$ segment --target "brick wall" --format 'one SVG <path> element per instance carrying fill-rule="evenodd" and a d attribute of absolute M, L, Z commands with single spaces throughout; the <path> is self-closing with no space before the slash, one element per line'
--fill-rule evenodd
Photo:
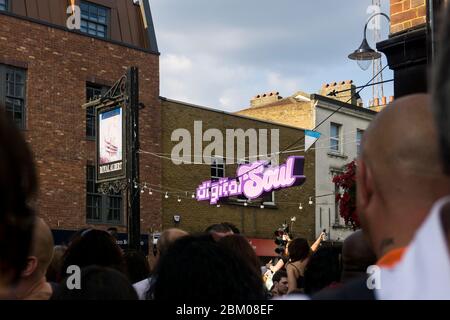
<path fill-rule="evenodd" d="M 345 80 L 347 81 L 342 81 L 323 84 L 318 94 L 346 103 L 348 103 L 353 105 L 357 105 L 356 86 L 354 85 L 352 80 Z"/>
<path fill-rule="evenodd" d="M 250 206 L 222 204 L 220 208 L 211 205 L 207 202 L 198 202 L 190 197 L 192 193 L 188 195 L 187 199 L 182 195 L 182 202 L 178 203 L 177 196 L 172 196 L 168 199 L 163 199 L 163 228 L 179 227 L 191 232 L 203 231 L 209 225 L 226 221 L 234 223 L 249 237 L 264 238 L 272 238 L 274 230 L 281 226 L 284 221 L 290 221 L 290 217 L 297 216 L 297 221 L 294 226 L 294 234 L 313 240 L 315 234 L 314 206 L 308 204 L 309 196 L 314 196 L 315 180 L 315 151 L 310 151 L 305 158 L 305 174 L 307 178 L 305 185 L 277 191 L 275 196 L 276 208 L 268 208 L 262 209 L 258 206 Z M 171 141 L 171 135 L 174 130 L 184 128 L 190 131 L 193 137 L 194 121 L 203 120 L 203 131 L 212 128 L 216 128 L 222 131 L 224 135 L 226 129 L 267 129 L 269 133 L 271 129 L 280 129 L 280 150 L 289 145 L 304 135 L 304 130 L 281 126 L 224 113 L 220 111 L 214 111 L 169 101 L 162 101 L 163 153 L 170 154 L 177 143 Z M 210 165 L 176 165 L 170 160 L 163 160 L 163 186 L 175 188 L 193 192 L 203 181 L 210 180 Z M 225 170 L 225 176 L 232 177 L 236 175 L 236 165 L 226 165 Z M 173 220 L 174 215 L 181 215 L 181 224 L 175 224 Z M 165 198 L 161 195 L 147 196 L 151 199 Z M 282 155 L 280 159 L 280 163 L 286 160 L 287 155 Z M 303 205 L 303 211 L 299 210 L 300 201 Z M 301 152 L 288 155 L 305 155 Z M 202 147 L 206 147 L 210 143 L 204 142 Z"/>
<path fill-rule="evenodd" d="M 286 98 L 277 103 L 266 105 L 268 106 L 255 107 L 239 111 L 235 114 L 251 117 L 257 119 L 285 124 L 290 126 L 307 129 L 311 129 L 314 128 L 314 110 L 310 102 L 300 102 L 292 98 Z"/>
<path fill-rule="evenodd" d="M 86 139 L 86 112 L 80 108 L 85 101 L 87 80 L 111 85 L 132 65 L 138 66 L 140 70 L 140 100 L 148 107 L 141 111 L 141 149 L 160 153 L 159 57 L 156 55 L 84 36 L 17 18 L 0 14 L 0 62 L 22 66 L 26 66 L 27 78 L 26 88 L 27 120 L 26 136 L 32 147 L 37 162 L 40 182 L 39 212 L 52 228 L 67 229 L 75 229 L 86 226 L 86 165 L 95 161 L 95 143 Z M 154 225 L 160 225 L 160 203 L 158 199 L 149 203 L 143 199 L 141 212 L 143 221 L 142 229 L 146 231 Z M 141 162 L 141 178 L 159 185 L 161 177 L 160 160 L 153 158 L 143 158 Z M 121 225 L 120 231 L 124 231 L 125 227 Z"/>
<path fill-rule="evenodd" d="M 422 25 L 426 23 L 426 0 L 391 0 L 390 5 L 391 24 L 391 28 L 390 32 L 393 34 L 412 28 Z"/>

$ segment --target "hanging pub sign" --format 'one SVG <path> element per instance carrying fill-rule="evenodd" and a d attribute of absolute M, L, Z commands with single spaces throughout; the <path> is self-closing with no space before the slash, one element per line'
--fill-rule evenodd
<path fill-rule="evenodd" d="M 118 103 L 107 107 L 96 107 L 97 131 L 97 167 L 97 181 L 98 183 L 121 179 L 126 177 L 126 109 L 122 103 Z"/>
<path fill-rule="evenodd" d="M 306 179 L 304 175 L 304 156 L 292 156 L 287 159 L 286 163 L 279 166 L 268 167 L 266 162 L 262 161 L 258 161 L 253 163 L 240 165 L 237 170 L 236 178 L 223 178 L 216 181 L 204 181 L 197 189 L 195 198 L 199 201 L 210 201 L 211 204 L 216 204 L 221 198 L 225 198 L 233 196 L 244 196 L 250 200 L 257 199 L 266 193 L 285 188 L 302 185 Z"/>

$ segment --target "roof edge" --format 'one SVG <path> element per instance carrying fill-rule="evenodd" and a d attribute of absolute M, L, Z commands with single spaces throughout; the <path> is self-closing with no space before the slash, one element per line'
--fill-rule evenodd
<path fill-rule="evenodd" d="M 245 116 L 217 109 L 212 108 L 189 103 L 160 96 L 160 100 L 184 105 L 188 107 L 202 109 L 208 111 L 219 113 L 239 118 L 241 118 L 267 124 L 293 129 L 302 131 L 309 130 L 311 129 L 308 129 L 299 127 L 291 126 L 275 122 L 263 120 L 247 116 Z"/>
<path fill-rule="evenodd" d="M 311 100 L 315 100 L 319 101 L 328 102 L 328 103 L 338 105 L 339 107 L 343 107 L 349 109 L 353 111 L 367 113 L 373 115 L 379 114 L 378 113 L 378 112 L 362 107 L 360 107 L 347 103 L 331 98 L 318 94 L 312 94 L 311 96 Z"/>
<path fill-rule="evenodd" d="M 147 35 L 149 42 L 149 50 L 153 52 L 159 52 L 156 35 L 156 32 L 154 26 L 149 0 L 140 0 L 140 2 L 143 6 L 144 10 L 145 18 L 147 22 Z"/>

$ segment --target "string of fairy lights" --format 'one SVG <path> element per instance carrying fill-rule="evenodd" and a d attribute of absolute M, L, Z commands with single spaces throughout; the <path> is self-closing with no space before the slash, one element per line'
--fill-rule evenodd
<path fill-rule="evenodd" d="M 149 197 L 155 194 L 161 194 L 166 201 L 174 197 L 178 203 L 182 203 L 185 200 L 196 200 L 196 192 L 184 190 L 172 187 L 152 184 L 147 182 L 139 183 L 135 182 L 134 187 L 140 190 L 141 194 L 148 193 Z M 203 162 L 196 162 L 186 161 L 182 159 L 173 158 L 171 154 L 165 153 L 157 153 L 141 150 L 137 153 L 145 154 L 165 160 L 176 161 L 183 161 L 183 164 L 200 165 L 206 165 L 210 166 L 211 164 Z M 271 159 L 269 162 L 271 162 L 273 157 L 278 155 L 305 152 L 304 146 L 300 149 L 295 149 L 301 146 L 292 146 L 293 149 L 286 149 L 284 151 L 261 155 L 251 156 L 240 159 L 240 161 L 248 161 L 253 158 L 262 158 Z M 222 159 L 221 165 L 234 165 L 236 159 L 219 156 L 216 157 L 203 155 L 202 158 L 217 161 Z M 304 210 L 305 207 L 302 201 L 297 202 L 281 201 L 276 201 L 276 204 L 282 204 L 288 206 L 297 206 L 300 211 Z M 316 196 L 310 196 L 307 204 L 311 207 L 314 203 L 313 199 L 315 199 L 338 195 L 343 196 L 339 193 L 334 192 L 328 194 Z M 265 203 L 253 202 L 250 200 L 244 200 L 239 202 L 245 207 L 256 204 L 260 206 L 261 210 L 266 208 Z M 335 202 L 330 203 L 326 202 L 322 202 L 315 205 L 328 206 L 332 206 L 336 205 Z M 329 145 L 324 147 L 320 147 L 310 148 L 309 150 L 329 149 Z M 341 144 L 353 144 L 359 142 L 359 140 L 352 140 Z M 348 132 L 346 135 L 354 134 L 356 131 L 352 132 Z M 226 163 L 230 158 L 232 163 Z M 221 204 L 215 205 L 220 208 Z"/>
<path fill-rule="evenodd" d="M 139 183 L 135 182 L 134 187 L 135 189 L 139 189 L 142 195 L 147 194 L 150 196 L 159 195 L 163 196 L 164 200 L 175 199 L 179 203 L 188 200 L 192 200 L 196 201 L 196 192 L 188 191 L 170 187 L 165 187 L 161 185 L 158 185 L 145 182 L 143 183 Z M 298 210 L 304 210 L 306 203 L 304 207 L 302 200 L 298 202 L 286 201 L 276 201 L 276 204 L 281 204 L 289 206 L 298 206 Z M 268 206 L 266 204 L 258 202 L 254 202 L 250 200 L 243 200 L 239 201 L 244 207 L 259 205 L 260 209 L 264 209 Z M 314 200 L 317 199 L 332 196 L 341 195 L 338 193 L 331 193 L 317 196 L 310 196 L 307 203 L 310 207 L 314 204 Z M 335 203 L 316 203 L 316 205 L 320 205 L 325 206 L 330 205 L 334 207 Z M 220 209 L 221 204 L 215 205 Z"/>
<path fill-rule="evenodd" d="M 173 154 L 163 153 L 157 153 L 141 150 L 137 152 L 141 154 L 146 154 L 152 156 L 165 160 L 178 161 L 183 162 L 183 164 L 200 165 L 211 165 L 208 163 L 202 162 L 198 162 L 186 161 L 185 159 L 173 157 Z M 259 159 L 263 158 L 270 159 L 275 156 L 285 154 L 290 154 L 305 151 L 304 147 L 301 149 L 289 149 L 284 151 L 265 154 L 255 155 L 241 158 L 240 161 L 249 161 L 252 159 Z M 222 155 L 212 156 L 202 155 L 202 159 L 207 159 L 216 161 L 220 159 L 224 161 L 223 165 L 232 165 L 236 159 L 234 158 L 223 156 Z M 352 140 L 340 144 L 341 146 L 350 144 L 354 144 L 360 142 L 360 140 Z M 309 150 L 320 150 L 329 149 L 329 146 L 325 146 L 321 147 L 310 148 Z M 231 160 L 232 163 L 227 163 L 227 160 Z"/>
<path fill-rule="evenodd" d="M 151 196 L 155 194 L 161 194 L 165 200 L 169 200 L 171 198 L 175 198 L 178 203 L 182 203 L 185 200 L 196 200 L 196 193 L 191 190 L 184 190 L 172 187 L 152 184 L 147 182 L 139 183 L 135 182 L 134 187 L 136 189 L 140 189 L 141 194 L 147 193 Z M 244 161 L 254 158 L 261 158 L 272 159 L 273 156 L 277 156 L 283 154 L 287 154 L 305 152 L 304 146 L 302 149 L 294 149 L 298 147 L 293 145 L 293 149 L 289 149 L 279 152 L 269 154 L 252 156 L 241 159 L 239 160 Z M 138 153 L 145 154 L 165 160 L 175 161 L 183 159 L 172 159 L 171 154 L 163 153 L 155 153 L 142 150 L 139 150 Z M 210 159 L 216 161 L 219 159 L 222 161 L 221 165 L 235 165 L 235 158 L 219 157 L 218 156 L 214 157 L 203 156 L 203 159 Z M 276 201 L 276 204 L 282 204 L 288 206 L 298 206 L 299 211 L 305 209 L 304 202 Z M 322 198 L 330 196 L 335 196 L 340 193 L 333 192 L 328 194 L 316 196 L 310 196 L 308 202 L 307 202 L 310 206 L 314 204 L 313 198 L 314 199 Z M 246 207 L 252 205 L 258 204 L 262 210 L 266 208 L 265 203 L 253 202 L 250 200 L 239 201 Z M 210 166 L 211 164 L 203 162 L 192 162 L 183 160 L 183 164 L 200 165 L 206 165 Z M 329 206 L 334 206 L 335 202 L 330 203 L 326 202 L 316 203 L 316 205 Z M 330 146 L 325 147 L 319 147 L 311 148 L 308 150 L 326 149 Z M 355 143 L 360 140 L 345 142 L 344 144 Z M 226 163 L 228 159 L 231 159 L 233 163 Z M 220 208 L 221 204 L 215 205 Z"/>

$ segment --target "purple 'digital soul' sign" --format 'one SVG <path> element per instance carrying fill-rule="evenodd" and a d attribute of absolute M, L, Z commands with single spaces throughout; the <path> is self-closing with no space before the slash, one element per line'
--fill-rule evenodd
<path fill-rule="evenodd" d="M 243 195 L 250 200 L 258 198 L 263 194 L 275 190 L 294 186 L 298 186 L 304 183 L 306 179 L 304 175 L 304 156 L 293 156 L 288 158 L 285 164 L 274 167 L 266 167 L 266 162 L 259 161 L 249 164 L 240 165 L 237 170 L 237 176 L 239 179 L 222 178 L 216 181 L 205 181 L 197 188 L 196 197 L 198 201 L 204 201 L 209 200 L 211 204 L 217 204 L 220 198 Z"/>

